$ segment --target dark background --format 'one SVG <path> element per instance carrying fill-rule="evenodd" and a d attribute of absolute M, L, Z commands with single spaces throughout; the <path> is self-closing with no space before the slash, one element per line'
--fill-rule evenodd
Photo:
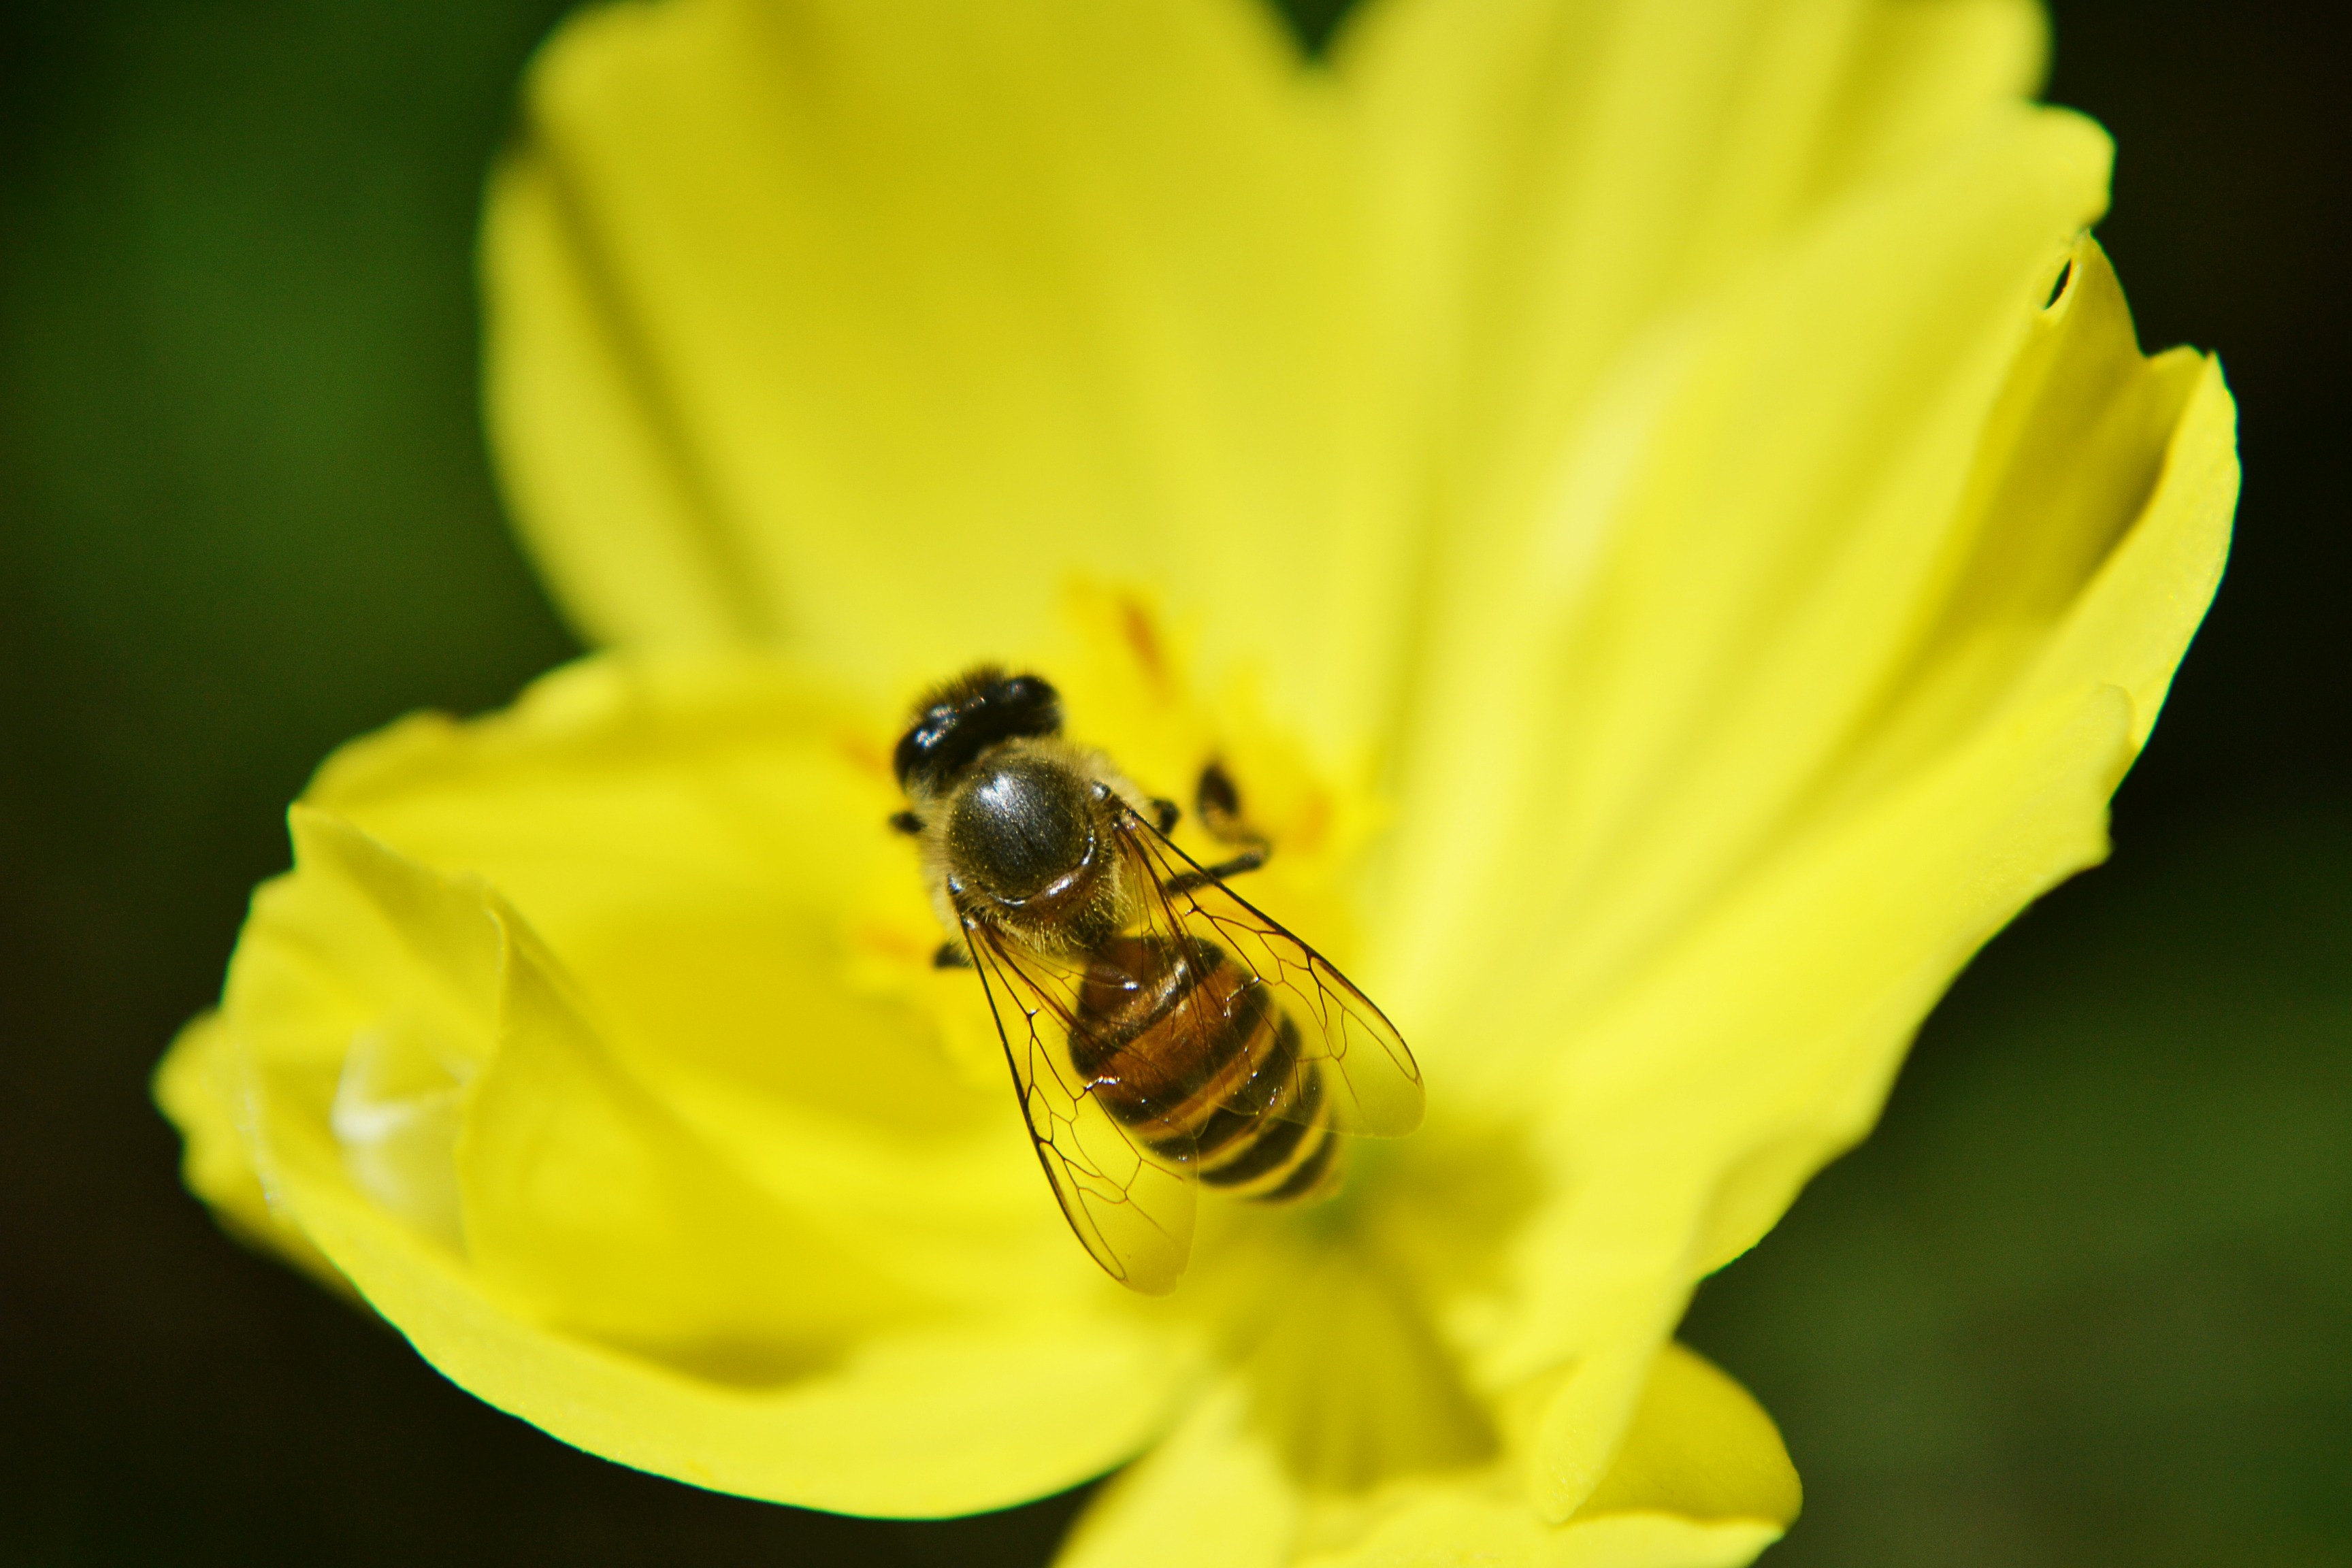
<path fill-rule="evenodd" d="M 177 1025 L 213 997 L 251 884 L 285 864 L 281 808 L 330 747 L 415 706 L 482 710 L 573 650 L 504 533 L 478 436 L 470 251 L 481 168 L 505 126 L 513 79 L 556 0 L 19 0 L 0 9 L 0 1563 L 1039 1563 L 1076 1500 L 942 1525 L 844 1521 L 702 1493 L 588 1458 L 462 1394 L 389 1334 L 284 1268 L 226 1242 L 176 1183 L 176 1140 L 147 1103 L 146 1075 Z M 2117 862 L 2053 894 L 1993 945 L 1931 1021 L 1877 1137 L 1823 1175 L 1776 1234 L 1702 1290 L 1687 1335 L 1747 1381 L 1780 1421 L 1813 1500 L 1775 1565 L 2352 1564 L 2352 786 L 2340 433 L 2346 426 L 2347 49 L 2316 5 L 2084 0 L 2057 5 L 2053 99 L 2094 112 L 2120 140 L 2116 216 L 2103 227 L 2149 342 L 2219 347 L 2242 405 L 2246 488 L 2231 574 L 2149 751 L 2117 802 Z"/>

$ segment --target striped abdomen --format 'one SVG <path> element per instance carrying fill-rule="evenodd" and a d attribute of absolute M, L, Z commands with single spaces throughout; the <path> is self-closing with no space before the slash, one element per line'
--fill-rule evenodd
<path fill-rule="evenodd" d="M 1336 1173 L 1339 1137 L 1317 1113 L 1324 1092 L 1320 1067 L 1299 1059 L 1299 1032 L 1265 985 L 1211 942 L 1151 936 L 1118 937 L 1092 955 L 1069 1035 L 1073 1063 L 1106 1110 L 1160 1153 L 1192 1152 L 1201 1181 L 1268 1201 L 1286 1201 L 1318 1193 Z"/>

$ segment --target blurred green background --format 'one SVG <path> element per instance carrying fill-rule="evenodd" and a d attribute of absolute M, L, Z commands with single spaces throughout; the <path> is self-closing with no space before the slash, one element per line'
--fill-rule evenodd
<path fill-rule="evenodd" d="M 417 706 L 481 710 L 573 649 L 504 533 L 478 435 L 470 252 L 481 169 L 506 126 L 512 80 L 556 0 L 21 0 L 0 8 L 0 1563 L 1023 1563 L 1044 1560 L 1075 1498 L 982 1520 L 918 1525 L 839 1520 L 713 1496 L 594 1461 L 475 1403 L 381 1330 L 283 1268 L 228 1245 L 176 1184 L 174 1138 L 146 1103 L 146 1073 L 176 1026 L 213 996 L 251 884 L 285 864 L 281 806 L 334 743 Z M 1878 1136 L 1822 1177 L 1778 1233 L 1702 1289 L 1687 1336 L 1748 1382 L 1780 1419 L 1811 1500 L 1776 1565 L 2352 1563 L 2352 616 L 2343 493 L 2347 49 L 2320 7 L 2082 0 L 2057 5 L 2054 100 L 2091 110 L 2120 137 L 2116 216 L 2104 227 L 2148 341 L 2219 347 L 2243 405 L 2247 484 L 2231 575 L 2150 750 L 2117 804 L 2118 860 L 2049 898 L 1990 948 L 1930 1023 Z M 1293 16 L 1312 35 L 1339 7 L 1301 2 Z"/>

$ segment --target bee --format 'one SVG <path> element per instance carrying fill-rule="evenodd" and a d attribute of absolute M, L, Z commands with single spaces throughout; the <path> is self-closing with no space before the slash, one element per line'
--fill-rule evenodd
<path fill-rule="evenodd" d="M 1315 951 L 1230 889 L 1228 880 L 1264 864 L 1271 847 L 1247 826 L 1235 783 L 1218 763 L 1202 769 L 1193 804 L 1203 827 L 1237 854 L 1204 867 L 1170 841 L 1182 813 L 1173 802 L 1147 795 L 1103 755 L 1064 741 L 1060 696 L 1043 678 L 983 666 L 926 696 L 895 750 L 894 769 L 909 805 L 890 824 L 917 841 L 937 912 L 950 933 L 935 962 L 976 970 L 998 1026 L 1034 1149 L 1070 1227 L 1099 1265 L 1126 1286 L 1155 1296 L 1172 1289 L 1189 1257 L 1199 1184 L 1271 1204 L 1310 1200 L 1337 1191 L 1346 1137 L 1404 1135 L 1419 1125 L 1424 1099 L 1419 1071 L 1402 1038 L 1376 1006 Z"/>

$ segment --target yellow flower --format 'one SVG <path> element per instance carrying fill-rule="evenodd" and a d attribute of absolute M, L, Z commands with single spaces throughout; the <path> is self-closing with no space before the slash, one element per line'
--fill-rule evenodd
<path fill-rule="evenodd" d="M 2022 101 L 2040 68 L 2039 16 L 2008 0 L 1376 0 L 1315 66 L 1246 0 L 667 0 L 590 11 L 545 50 L 488 214 L 491 422 L 525 537 L 583 629 L 623 648 L 549 677 L 510 711 L 467 724 L 419 717 L 339 752 L 293 811 L 296 869 L 259 891 L 217 1011 L 189 1026 L 158 1078 L 195 1187 L 230 1224 L 354 1290 L 461 1385 L 591 1451 L 711 1487 L 842 1511 L 938 1515 L 1018 1502 L 1145 1456 L 1096 1499 L 1065 1552 L 1071 1563 L 1744 1563 L 1795 1515 L 1798 1483 L 1767 1416 L 1670 1336 L 1696 1280 L 1756 1241 L 1818 1165 L 1867 1131 L 1915 1026 L 1967 957 L 2035 893 L 2104 853 L 2105 801 L 2144 740 L 2220 572 L 2236 484 L 2231 405 L 2215 363 L 2184 350 L 2144 360 L 2091 224 L 2105 204 L 2109 148 L 2095 126 Z M 1111 1284 L 1071 1238 L 1031 1155 L 977 984 L 926 965 L 938 936 L 895 810 L 887 752 L 912 693 L 983 656 L 1034 664 L 1066 689 L 1074 734 L 1170 795 L 1223 757 L 1276 846 L 1251 896 L 1338 961 L 1402 1026 L 1429 1084 L 1423 1131 L 1360 1149 L 1345 1194 L 1300 1213 L 1210 1202 L 1182 1288 L 1155 1302 Z"/>

